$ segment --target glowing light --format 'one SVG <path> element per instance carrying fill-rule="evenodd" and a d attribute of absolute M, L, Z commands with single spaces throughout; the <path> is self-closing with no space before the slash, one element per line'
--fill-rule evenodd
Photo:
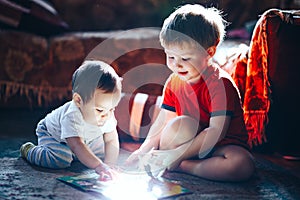
<path fill-rule="evenodd" d="M 125 199 L 138 200 L 142 199 L 145 200 L 152 200 L 156 199 L 154 194 L 153 191 L 148 191 L 149 186 L 148 183 L 150 179 L 151 178 L 146 175 L 126 174 L 121 173 L 118 179 L 118 180 L 112 183 L 107 183 L 110 185 L 104 189 L 103 190 L 102 194 L 107 197 L 113 200 Z"/>
<path fill-rule="evenodd" d="M 161 196 L 163 191 L 162 190 L 160 187 L 156 186 L 155 185 L 152 189 L 152 193 L 156 196 Z"/>

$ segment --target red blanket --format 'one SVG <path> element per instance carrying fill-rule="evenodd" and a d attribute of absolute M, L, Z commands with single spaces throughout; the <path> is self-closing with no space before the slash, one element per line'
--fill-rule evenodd
<path fill-rule="evenodd" d="M 270 84 L 268 74 L 269 67 L 268 55 L 267 22 L 269 17 L 279 17 L 284 22 L 290 23 L 291 13 L 276 9 L 270 9 L 263 13 L 256 24 L 250 43 L 249 51 L 247 59 L 240 59 L 236 66 L 233 76 L 237 85 L 241 92 L 243 103 L 245 121 L 249 136 L 248 142 L 250 146 L 261 144 L 267 141 L 265 133 L 265 128 L 268 122 L 268 113 L 270 106 L 271 96 Z"/>
<path fill-rule="evenodd" d="M 268 49 L 267 42 L 266 25 L 267 17 L 269 12 L 265 12 L 260 18 L 255 27 L 253 33 L 252 38 L 250 43 L 249 56 L 247 64 L 247 69 L 245 90 L 244 103 L 244 114 L 246 126 L 248 130 L 249 137 L 248 142 L 250 146 L 260 144 L 266 140 L 264 128 L 268 121 L 268 114 L 270 103 L 269 96 L 270 92 L 269 88 L 270 86 L 268 78 L 268 66 L 267 61 Z"/>

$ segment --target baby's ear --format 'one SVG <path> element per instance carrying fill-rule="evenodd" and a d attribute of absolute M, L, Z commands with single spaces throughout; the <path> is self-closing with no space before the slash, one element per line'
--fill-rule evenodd
<path fill-rule="evenodd" d="M 83 104 L 83 102 L 81 96 L 77 93 L 75 92 L 73 95 L 73 101 L 74 101 L 76 106 L 79 107 Z"/>
<path fill-rule="evenodd" d="M 216 46 L 212 46 L 210 47 L 206 50 L 209 56 L 212 57 L 213 57 L 216 52 Z"/>

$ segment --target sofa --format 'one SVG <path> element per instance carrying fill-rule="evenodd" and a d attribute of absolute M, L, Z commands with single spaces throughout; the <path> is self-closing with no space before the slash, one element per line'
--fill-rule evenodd
<path fill-rule="evenodd" d="M 71 97 L 71 77 L 76 68 L 82 63 L 84 59 L 99 59 L 107 62 L 112 65 L 120 76 L 126 75 L 129 77 L 124 80 L 124 92 L 131 92 L 136 89 L 139 92 L 151 93 L 157 95 L 161 94 L 162 85 L 156 83 L 162 84 L 169 73 L 168 69 L 162 66 L 165 62 L 164 53 L 158 43 L 158 30 L 141 29 L 126 31 L 103 32 L 91 33 L 69 33 L 51 37 L 47 39 L 28 33 L 23 33 L 15 31 L 0 31 L 0 51 L 3 52 L 0 56 L 0 82 L 1 92 L 0 107 L 32 107 L 55 106 Z M 128 80 L 138 77 L 145 76 L 147 70 L 148 75 L 155 67 L 160 76 L 147 76 L 153 80 L 148 80 L 149 84 L 139 88 Z M 139 68 L 146 68 L 145 71 L 137 70 L 130 73 L 128 72 L 137 66 L 142 66 Z"/>
<path fill-rule="evenodd" d="M 48 8 L 48 15 L 40 14 L 46 8 L 32 0 L 30 4 L 24 5 L 26 9 L 12 10 L 13 16 L 19 18 L 12 20 L 6 20 L 10 25 L 0 24 L 0 110 L 16 110 L 25 109 L 30 111 L 42 108 L 50 110 L 71 99 L 71 76 L 75 69 L 86 59 L 99 59 L 111 64 L 119 75 L 123 77 L 123 97 L 116 111 L 116 116 L 119 122 L 118 129 L 120 134 L 121 146 L 127 142 L 139 143 L 143 141 L 151 124 L 155 118 L 158 111 L 164 82 L 171 72 L 165 65 L 165 54 L 158 41 L 159 28 L 135 28 L 120 30 L 100 30 L 94 31 L 81 30 L 72 23 L 72 28 L 52 9 Z M 270 76 L 267 89 L 272 90 L 272 98 L 267 97 L 268 106 L 263 106 L 259 102 L 259 98 L 250 98 L 257 96 L 256 90 L 247 90 L 252 81 L 257 82 L 249 76 L 248 57 L 254 42 L 250 40 L 232 40 L 226 39 L 220 46 L 214 58 L 221 66 L 231 74 L 239 87 L 243 104 L 246 96 L 252 100 L 249 104 L 254 114 L 262 110 L 269 115 L 263 122 L 261 126 L 266 132 L 267 142 L 264 137 L 258 142 L 263 151 L 278 151 L 284 154 L 296 154 L 300 152 L 298 146 L 294 143 L 300 138 L 294 134 L 296 127 L 288 125 L 289 129 L 284 143 L 281 139 L 282 124 L 292 123 L 281 117 L 282 105 L 288 105 L 289 100 L 283 101 L 287 88 L 292 88 L 288 79 L 292 76 L 281 68 L 277 68 L 278 53 L 287 56 L 287 52 L 297 52 L 292 48 L 287 51 L 274 52 L 271 47 L 269 56 Z M 282 24 L 288 24 L 286 30 L 293 29 L 296 34 L 299 28 L 282 19 L 293 19 L 295 13 L 287 12 L 272 13 L 268 16 L 275 22 L 273 27 L 269 21 L 269 34 L 279 31 Z M 294 57 L 288 60 L 292 70 L 297 71 L 296 67 L 298 62 Z M 292 106 L 285 115 L 291 116 L 299 110 L 297 106 Z M 57 1 L 51 1 L 62 12 L 65 8 Z M 278 43 L 268 42 L 275 45 L 275 49 L 279 49 L 285 41 Z M 288 45 L 297 46 L 299 39 L 294 43 L 289 41 Z M 290 34 L 288 38 L 299 38 L 294 34 Z M 276 34 L 270 39 L 277 41 Z M 1 4 L 9 2 L 1 0 Z M 250 122 L 249 126 L 256 130 Z M 281 87 L 283 79 L 285 86 Z M 37 23 L 30 23 L 33 19 Z M 290 90 L 287 95 L 292 96 Z M 296 94 L 295 101 L 299 99 Z M 280 38 L 286 38 L 285 34 Z M 65 5 L 69 2 L 64 0 Z M 280 73 L 276 73 L 278 69 Z M 293 105 L 297 104 L 293 101 Z"/>

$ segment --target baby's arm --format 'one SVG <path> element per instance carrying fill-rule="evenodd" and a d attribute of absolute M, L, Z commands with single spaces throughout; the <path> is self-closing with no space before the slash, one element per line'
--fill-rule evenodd
<path fill-rule="evenodd" d="M 105 158 L 104 162 L 107 164 L 115 164 L 117 161 L 119 154 L 119 143 L 117 130 L 115 130 L 109 133 L 105 133 L 104 135 L 105 149 Z"/>
<path fill-rule="evenodd" d="M 67 143 L 70 148 L 77 157 L 81 163 L 82 163 L 86 166 L 93 169 L 102 164 L 104 163 L 88 148 L 84 142 L 81 137 L 68 137 L 70 138 L 66 138 Z"/>

